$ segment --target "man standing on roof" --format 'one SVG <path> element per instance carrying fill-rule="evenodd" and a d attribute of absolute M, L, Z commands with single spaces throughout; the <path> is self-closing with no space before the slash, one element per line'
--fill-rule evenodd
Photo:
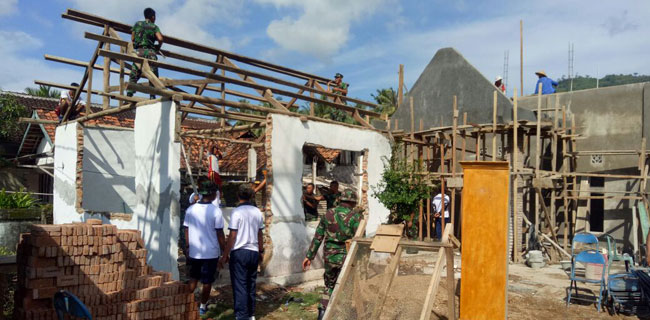
<path fill-rule="evenodd" d="M 497 76 L 494 83 L 495 87 L 497 87 L 499 90 L 505 94 L 506 90 L 505 86 L 503 83 L 503 81 L 501 76 Z"/>
<path fill-rule="evenodd" d="M 315 257 L 322 242 L 324 242 L 324 281 L 326 286 L 319 307 L 319 311 L 318 320 L 322 319 L 328 304 L 329 298 L 333 291 L 338 277 L 346 257 L 347 253 L 346 241 L 353 238 L 363 218 L 363 209 L 356 206 L 358 201 L 356 193 L 351 190 L 345 190 L 339 198 L 340 204 L 335 208 L 329 209 L 325 215 L 320 221 L 316 230 L 315 234 L 302 265 L 304 271 L 310 267 L 312 261 Z"/>
<path fill-rule="evenodd" d="M 158 26 L 155 24 L 156 14 L 152 8 L 145 8 L 144 13 L 145 21 L 139 21 L 133 26 L 132 31 L 131 38 L 135 52 L 139 57 L 151 60 L 157 60 L 157 56 L 156 54 L 160 49 L 163 43 L 163 37 Z M 142 70 L 135 62 L 132 67 L 129 79 L 129 84 L 136 84 L 142 75 Z M 158 77 L 158 66 L 150 65 L 151 71 Z M 129 88 L 127 92 L 127 96 L 132 97 L 135 91 Z M 156 95 L 150 95 L 150 98 L 154 99 Z M 157 45 L 155 44 L 156 40 L 159 41 Z"/>
<path fill-rule="evenodd" d="M 59 122 L 61 122 L 67 110 L 72 104 L 72 100 L 74 97 L 76 90 L 80 85 L 76 83 L 71 83 L 72 88 L 68 91 L 62 91 L 60 97 L 59 103 L 55 110 L 56 115 L 58 116 Z M 68 120 L 73 120 L 79 115 L 81 107 L 85 107 L 85 103 L 82 99 L 78 99 L 76 105 L 70 111 L 68 116 Z"/>
<path fill-rule="evenodd" d="M 540 82 L 542 85 L 542 95 L 555 93 L 556 91 L 555 87 L 559 85 L 557 82 L 547 77 L 547 76 L 543 70 L 541 70 L 535 73 L 539 78 L 535 86 L 535 94 L 538 94 Z"/>
<path fill-rule="evenodd" d="M 340 73 L 336 73 L 335 78 L 333 81 L 328 82 L 328 88 L 329 86 L 331 92 L 339 95 L 346 96 L 347 96 L 349 84 L 342 81 L 343 77 L 344 76 Z"/>

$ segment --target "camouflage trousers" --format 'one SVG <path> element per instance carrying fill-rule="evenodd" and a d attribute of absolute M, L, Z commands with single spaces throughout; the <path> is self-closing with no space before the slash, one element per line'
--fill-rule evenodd
<path fill-rule="evenodd" d="M 156 53 L 154 49 L 142 48 L 138 48 L 140 49 L 136 49 L 136 53 L 139 57 L 157 61 L 157 57 Z M 129 79 L 129 84 L 137 84 L 138 80 L 142 77 L 142 71 L 140 67 L 135 63 L 133 63 Z M 157 66 L 153 66 L 149 65 L 152 71 L 157 77 L 159 75 Z M 133 96 L 136 90 L 130 89 L 127 92 L 127 96 Z M 151 95 L 152 98 L 156 96 Z"/>
<path fill-rule="evenodd" d="M 325 288 L 323 291 L 319 308 L 326 309 L 329 302 L 330 297 L 334 289 L 338 277 L 346 257 L 346 253 L 339 253 L 329 254 L 326 252 L 324 252 L 324 266 L 325 270 L 324 275 Z"/>

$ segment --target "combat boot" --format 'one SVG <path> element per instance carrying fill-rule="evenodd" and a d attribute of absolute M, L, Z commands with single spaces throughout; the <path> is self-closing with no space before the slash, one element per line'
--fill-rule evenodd
<path fill-rule="evenodd" d="M 317 320 L 322 320 L 324 316 L 325 312 L 325 309 L 319 307 L 318 310 L 318 316 Z"/>

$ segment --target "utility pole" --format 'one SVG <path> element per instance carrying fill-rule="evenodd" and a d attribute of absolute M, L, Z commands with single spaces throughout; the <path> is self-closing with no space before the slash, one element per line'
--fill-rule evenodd
<path fill-rule="evenodd" d="M 503 76 L 503 82 L 506 88 L 508 88 L 508 80 L 509 56 L 509 50 L 506 50 L 504 53 L 504 57 Z"/>
<path fill-rule="evenodd" d="M 520 95 L 523 96 L 524 89 L 523 84 L 523 20 L 520 20 L 520 86 L 521 92 L 520 90 Z"/>
<path fill-rule="evenodd" d="M 570 82 L 570 92 L 574 91 L 573 90 L 573 82 L 574 62 L 574 47 L 573 43 L 569 43 L 568 60 L 568 75 Z"/>

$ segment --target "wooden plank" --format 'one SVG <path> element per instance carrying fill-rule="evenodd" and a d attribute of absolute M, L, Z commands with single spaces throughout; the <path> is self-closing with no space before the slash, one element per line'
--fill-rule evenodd
<path fill-rule="evenodd" d="M 165 84 L 154 74 L 149 65 L 149 60 L 145 60 L 142 64 L 142 72 L 143 74 L 155 87 L 159 89 L 163 89 L 165 88 Z"/>
<path fill-rule="evenodd" d="M 397 275 L 398 267 L 402 252 L 402 247 L 400 246 L 392 257 L 389 265 L 385 270 L 385 274 L 389 275 L 388 281 L 384 282 L 382 286 L 379 290 L 378 307 L 374 309 L 372 314 L 371 319 L 378 319 L 381 313 L 391 285 L 394 279 Z"/>
<path fill-rule="evenodd" d="M 375 236 L 371 245 L 371 249 L 377 252 L 395 253 L 399 244 L 401 237 L 397 236 L 392 236 L 378 235 Z"/>
<path fill-rule="evenodd" d="M 45 60 L 57 62 L 61 63 L 85 68 L 88 64 L 88 63 L 80 60 L 72 59 L 46 54 L 44 56 Z M 103 65 L 94 64 L 93 67 L 96 70 L 102 70 L 104 69 Z M 110 72 L 118 74 L 120 73 L 120 69 L 114 68 L 109 68 Z M 125 70 L 126 74 L 130 74 L 130 70 Z"/>
<path fill-rule="evenodd" d="M 447 273 L 446 277 L 447 281 L 447 290 L 448 306 L 447 319 L 452 320 L 456 319 L 455 312 L 455 280 L 454 273 L 454 259 L 453 248 L 445 248 L 447 268 Z M 449 238 L 455 238 L 452 234 Z"/>
<path fill-rule="evenodd" d="M 429 320 L 433 309 L 434 300 L 436 295 L 440 280 L 442 271 L 442 267 L 446 259 L 446 255 L 442 247 L 438 252 L 436 263 L 427 291 L 420 316 L 420 320 Z M 448 243 L 449 239 L 450 231 L 454 227 L 450 227 L 443 232 L 441 242 L 444 243 Z"/>
<path fill-rule="evenodd" d="M 452 121 L 452 139 L 451 166 L 452 180 L 456 178 L 456 166 L 457 158 L 456 160 L 457 146 L 457 126 L 458 118 L 459 114 L 457 104 L 457 97 L 455 94 L 453 98 L 452 111 L 453 118 Z M 452 225 L 457 225 L 456 220 L 456 186 L 451 187 L 447 180 L 446 182 L 448 187 L 450 187 L 451 193 L 451 208 L 450 213 L 451 219 L 450 221 Z M 453 229 L 450 234 L 452 235 L 455 233 Z M 462 188 L 462 183 L 460 187 Z"/>
<path fill-rule="evenodd" d="M 462 211 L 473 213 L 464 216 L 462 221 L 463 239 L 463 253 L 461 277 L 460 318 L 477 320 L 484 319 L 506 319 L 508 252 L 508 196 L 510 179 L 508 162 L 461 162 L 464 170 L 464 186 L 462 196 Z M 485 215 L 490 215 L 490 219 L 484 219 Z"/>
<path fill-rule="evenodd" d="M 403 233 L 404 228 L 404 224 L 383 224 L 378 227 L 378 228 L 376 232 L 376 235 L 380 235 L 395 236 L 401 237 Z"/>

